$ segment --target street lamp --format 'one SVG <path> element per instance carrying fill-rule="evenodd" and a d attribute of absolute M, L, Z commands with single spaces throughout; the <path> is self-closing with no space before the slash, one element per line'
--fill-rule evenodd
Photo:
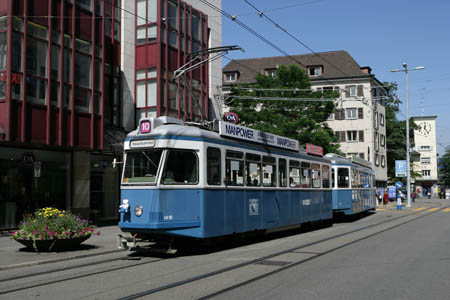
<path fill-rule="evenodd" d="M 406 97 L 406 152 L 407 160 L 406 164 L 407 184 L 407 206 L 405 207 L 411 207 L 411 194 L 410 187 L 411 183 L 410 170 L 410 150 L 409 129 L 409 125 L 408 102 L 408 71 L 411 71 L 424 69 L 424 66 L 417 67 L 410 69 L 407 68 L 407 63 L 402 63 L 403 69 L 399 69 L 391 70 L 391 72 L 405 72 Z"/>

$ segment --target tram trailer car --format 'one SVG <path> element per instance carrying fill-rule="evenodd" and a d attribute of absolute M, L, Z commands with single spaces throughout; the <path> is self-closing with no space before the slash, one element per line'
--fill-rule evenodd
<path fill-rule="evenodd" d="M 332 168 L 331 179 L 332 177 L 332 202 L 333 212 L 336 214 L 342 213 L 346 215 L 352 215 L 371 210 L 375 210 L 376 200 L 375 173 L 370 163 L 358 157 L 354 157 L 350 159 L 334 154 L 326 154 L 325 157 L 331 160 Z"/>
<path fill-rule="evenodd" d="M 293 228 L 305 223 L 332 219 L 331 163 L 329 159 L 310 155 L 300 149 L 297 141 L 220 121 L 215 123 L 215 131 L 196 126 L 189 126 L 180 120 L 168 117 L 141 119 L 138 129 L 127 136 L 124 145 L 124 164 L 121 185 L 121 198 L 119 227 L 126 235 L 122 235 L 119 246 L 135 245 L 136 239 L 171 243 L 178 238 L 206 239 L 256 231 L 273 231 Z"/>

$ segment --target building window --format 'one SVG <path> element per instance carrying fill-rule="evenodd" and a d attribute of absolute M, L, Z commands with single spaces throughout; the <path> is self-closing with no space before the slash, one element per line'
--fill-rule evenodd
<path fill-rule="evenodd" d="M 422 170 L 422 176 L 427 177 L 431 176 L 431 170 Z"/>
<path fill-rule="evenodd" d="M 379 161 L 380 159 L 379 154 L 375 154 L 375 165 L 378 166 L 379 166 L 380 162 Z"/>
<path fill-rule="evenodd" d="M 236 73 L 227 73 L 223 76 L 225 76 L 225 82 L 235 82 L 237 79 Z"/>
<path fill-rule="evenodd" d="M 334 120 L 335 118 L 335 113 L 331 113 L 328 117 L 327 120 L 330 121 Z"/>
<path fill-rule="evenodd" d="M 374 141 L 375 145 L 375 151 L 379 151 L 380 142 L 379 141 L 379 133 L 377 132 L 375 132 L 375 137 Z"/>
<path fill-rule="evenodd" d="M 421 146 L 419 147 L 419 151 L 431 151 L 432 149 L 432 147 L 427 145 L 423 146 Z"/>
<path fill-rule="evenodd" d="M 364 132 L 365 131 L 361 130 L 357 132 L 359 133 L 358 134 L 359 142 L 364 142 Z"/>
<path fill-rule="evenodd" d="M 374 112 L 374 128 L 377 129 L 379 128 L 379 120 L 378 116 L 379 118 L 378 112 Z"/>
<path fill-rule="evenodd" d="M 355 130 L 351 130 L 353 131 L 347 131 L 347 141 L 350 142 L 356 142 L 357 140 L 357 131 Z"/>
<path fill-rule="evenodd" d="M 422 157 L 421 159 L 421 163 L 424 164 L 431 164 L 431 160 L 430 157 Z"/>
<path fill-rule="evenodd" d="M 385 165 L 385 156 L 383 155 L 381 155 L 381 167 L 383 167 L 384 169 Z"/>
<path fill-rule="evenodd" d="M 7 47 L 6 32 L 0 32 L 0 70 L 6 69 L 7 53 Z M 18 56 L 20 56 L 19 54 Z"/>
<path fill-rule="evenodd" d="M 147 42 L 149 43 L 154 42 L 157 38 L 157 0 L 137 0 L 137 11 L 136 22 L 137 26 L 136 35 L 136 41 L 137 45 L 141 45 Z M 119 35 L 119 28 L 115 29 L 115 33 L 117 31 L 117 40 Z M 177 22 L 178 18 L 174 18 L 175 22 Z"/>
<path fill-rule="evenodd" d="M 363 153 L 359 153 L 359 157 L 362 159 L 365 159 L 365 154 Z"/>
<path fill-rule="evenodd" d="M 336 109 L 335 114 L 335 119 L 338 120 L 345 120 L 345 110 L 343 109 Z"/>
<path fill-rule="evenodd" d="M 386 139 L 385 135 L 380 134 L 380 145 L 383 147 L 385 147 L 385 139 Z"/>
<path fill-rule="evenodd" d="M 350 86 L 345 86 L 345 96 L 348 97 L 362 97 L 364 96 L 363 91 L 363 85 L 348 85 Z"/>
<path fill-rule="evenodd" d="M 269 77 L 273 77 L 272 78 L 276 76 L 276 69 L 266 69 L 265 71 L 265 75 Z"/>
<path fill-rule="evenodd" d="M 380 125 L 384 126 L 384 119 L 385 119 L 384 115 L 380 113 Z"/>
<path fill-rule="evenodd" d="M 322 74 L 322 67 L 320 66 L 314 66 L 312 67 L 308 67 L 308 74 L 310 77 L 314 77 L 321 76 Z"/>
<path fill-rule="evenodd" d="M 355 108 L 347 108 L 346 111 L 346 119 L 352 120 L 350 119 L 356 119 L 357 117 L 357 109 Z"/>

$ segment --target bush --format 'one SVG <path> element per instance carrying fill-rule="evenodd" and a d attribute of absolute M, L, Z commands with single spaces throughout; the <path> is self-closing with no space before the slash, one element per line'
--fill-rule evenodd
<path fill-rule="evenodd" d="M 50 207 L 37 210 L 34 214 L 25 215 L 23 220 L 19 225 L 19 230 L 11 233 L 11 238 L 16 240 L 19 239 L 38 240 L 61 239 L 66 239 L 78 237 L 84 237 L 89 236 L 95 233 L 100 235 L 100 232 L 95 232 L 96 226 L 92 225 L 86 220 L 82 219 L 78 216 L 66 211 Z"/>

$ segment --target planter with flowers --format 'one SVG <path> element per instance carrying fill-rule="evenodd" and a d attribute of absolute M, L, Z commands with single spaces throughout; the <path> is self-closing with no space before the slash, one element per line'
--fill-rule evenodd
<path fill-rule="evenodd" d="M 96 231 L 96 227 L 92 225 L 87 221 L 69 212 L 50 207 L 37 210 L 34 214 L 26 215 L 23 220 L 19 225 L 19 229 L 11 234 L 11 238 L 24 245 L 28 248 L 33 249 L 38 252 L 45 251 L 51 251 L 70 250 L 89 238 L 93 234 L 100 234 Z"/>

